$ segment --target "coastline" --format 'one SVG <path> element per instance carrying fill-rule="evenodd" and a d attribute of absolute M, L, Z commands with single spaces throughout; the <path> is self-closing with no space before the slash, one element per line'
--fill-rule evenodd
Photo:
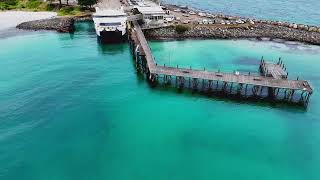
<path fill-rule="evenodd" d="M 75 28 L 74 27 L 74 22 L 77 21 L 83 21 L 90 20 L 92 19 L 91 15 L 84 15 L 80 16 L 74 16 L 58 17 L 47 19 L 38 20 L 32 21 L 24 22 L 16 26 L 18 29 L 29 30 L 52 30 L 63 33 L 70 33 L 74 32 Z"/>
<path fill-rule="evenodd" d="M 277 39 L 281 39 L 287 41 L 293 41 L 316 45 L 320 45 L 320 27 L 300 24 L 267 20 L 249 19 L 242 17 L 219 14 L 213 14 L 215 19 L 218 19 L 218 23 L 210 24 L 198 24 L 190 23 L 186 24 L 181 20 L 165 27 L 161 27 L 157 28 L 144 30 L 147 39 L 156 40 L 188 39 L 252 39 L 263 40 L 268 39 L 272 40 Z M 13 20 L 16 24 L 18 29 L 29 30 L 53 30 L 59 32 L 74 32 L 74 21 L 92 21 L 92 16 L 89 14 L 81 16 L 66 16 L 64 17 L 52 16 L 52 12 L 39 12 L 40 13 L 47 13 L 51 15 L 46 17 L 40 16 L 37 19 L 23 18 L 23 22 Z M 163 6 L 172 11 L 172 14 L 183 17 L 185 13 L 183 12 L 174 12 L 174 9 L 182 9 L 185 11 L 193 11 L 198 13 L 203 11 L 181 7 L 174 5 L 166 4 Z M 178 33 L 174 30 L 176 25 L 186 25 L 190 28 L 186 32 Z M 245 21 L 245 24 L 229 25 L 223 23 L 234 20 L 236 19 L 241 19 Z M 21 19 L 24 13 L 38 13 L 38 12 L 6 11 L 9 12 L 16 12 Z M 0 11 L 0 20 L 3 16 Z M 202 19 L 197 15 L 193 15 L 197 18 Z"/>
<path fill-rule="evenodd" d="M 269 25 L 263 24 L 262 23 L 254 25 L 252 29 L 240 28 L 219 28 L 207 26 L 193 26 L 187 31 L 181 34 L 176 32 L 174 26 L 164 27 L 155 29 L 151 29 L 145 30 L 145 34 L 148 39 L 156 40 L 177 39 L 250 39 L 265 40 L 269 39 L 272 40 L 281 39 L 287 41 L 295 41 L 303 43 L 311 44 L 316 45 L 320 45 L 320 33 L 288 28 L 279 26 Z"/>
<path fill-rule="evenodd" d="M 204 25 L 196 24 L 185 24 L 180 21 L 173 25 L 167 27 L 163 27 L 154 29 L 146 29 L 145 33 L 148 38 L 154 40 L 191 39 L 252 39 L 263 40 L 268 39 L 272 40 L 281 39 L 285 41 L 293 41 L 310 44 L 316 45 L 320 45 L 320 27 L 301 24 L 266 20 L 248 19 L 244 17 L 240 17 L 236 16 L 219 14 L 212 14 L 219 22 L 223 22 L 223 24 L 231 20 L 241 19 L 247 22 L 245 24 L 237 25 L 223 25 L 220 23 Z M 176 9 L 180 9 L 184 11 L 192 11 L 198 14 L 202 10 L 198 10 L 190 9 L 185 7 L 181 7 L 174 5 L 163 5 L 177 15 L 182 19 L 185 13 L 181 12 L 173 12 L 175 8 Z M 175 25 L 181 25 L 188 26 L 189 29 L 185 32 L 179 33 L 175 31 Z M 194 15 L 199 19 L 202 17 Z"/>
<path fill-rule="evenodd" d="M 53 12 L 43 11 L 38 12 L 22 11 L 0 11 L 0 31 L 16 27 L 18 24 L 29 21 L 33 21 L 43 19 L 45 19 L 57 17 L 57 13 Z"/>
<path fill-rule="evenodd" d="M 74 21 L 83 21 L 92 19 L 90 14 L 86 15 L 76 16 L 58 16 L 56 12 L 42 11 L 38 12 L 22 11 L 0 11 L 0 31 L 8 31 L 13 28 L 25 30 L 31 30 L 35 31 L 40 30 L 53 30 L 59 32 L 74 32 Z"/>

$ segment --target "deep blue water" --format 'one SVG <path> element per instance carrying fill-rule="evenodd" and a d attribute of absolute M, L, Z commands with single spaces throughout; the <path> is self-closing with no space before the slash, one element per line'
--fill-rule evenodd
<path fill-rule="evenodd" d="M 194 8 L 211 11 L 217 13 L 221 13 L 226 14 L 243 16 L 253 18 L 276 20 L 309 24 L 312 25 L 320 25 L 320 0 L 165 0 L 164 2 L 173 4 L 182 5 L 187 5 L 191 8 Z"/>

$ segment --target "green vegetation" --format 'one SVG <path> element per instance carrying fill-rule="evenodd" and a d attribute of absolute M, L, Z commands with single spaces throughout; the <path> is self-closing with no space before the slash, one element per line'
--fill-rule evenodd
<path fill-rule="evenodd" d="M 0 0 L 0 10 L 14 9 L 17 5 L 19 3 L 15 0 Z"/>
<path fill-rule="evenodd" d="M 78 0 L 78 4 L 82 6 L 91 7 L 93 7 L 91 6 L 97 3 L 97 0 Z"/>
<path fill-rule="evenodd" d="M 66 6 L 68 7 L 64 7 L 59 10 L 58 13 L 59 16 L 74 15 L 82 15 L 83 13 L 83 9 L 79 6 L 74 7 L 72 6 Z"/>
<path fill-rule="evenodd" d="M 98 1 L 96 0 L 79 0 L 79 3 L 81 6 L 73 6 L 63 5 L 61 0 L 60 2 L 59 0 L 59 4 L 54 4 L 53 5 L 52 0 L 47 1 L 49 2 L 44 2 L 40 0 L 0 0 L 0 10 L 15 10 L 36 11 L 55 11 L 57 12 L 59 16 L 64 16 L 71 15 L 69 16 L 76 15 L 83 15 L 84 13 L 85 8 L 80 7 L 83 6 L 88 7 L 90 7 Z M 68 0 L 63 1 L 68 4 Z"/>
<path fill-rule="evenodd" d="M 181 34 L 185 32 L 190 29 L 189 26 L 183 25 L 176 25 L 175 27 L 175 31 L 179 34 Z"/>
<path fill-rule="evenodd" d="M 15 9 L 22 10 L 39 11 L 47 11 L 50 6 L 50 4 L 46 2 L 43 2 L 39 0 L 0 0 L 0 10 L 11 10 Z"/>

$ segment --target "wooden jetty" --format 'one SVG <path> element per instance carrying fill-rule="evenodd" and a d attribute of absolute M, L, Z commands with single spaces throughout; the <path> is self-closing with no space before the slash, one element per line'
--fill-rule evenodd
<path fill-rule="evenodd" d="M 267 98 L 273 100 L 277 100 L 295 103 L 299 103 L 307 106 L 309 102 L 310 97 L 313 92 L 312 88 L 308 81 L 300 80 L 289 80 L 287 70 L 281 59 L 275 64 L 265 61 L 262 57 L 260 65 L 260 75 L 253 75 L 249 73 L 245 74 L 237 72 L 231 73 L 215 72 L 204 70 L 197 70 L 189 68 L 170 67 L 162 66 L 157 64 L 141 28 L 137 21 L 132 21 L 129 32 L 129 41 L 134 57 L 137 70 L 142 73 L 145 74 L 150 83 L 155 84 L 161 83 L 174 85 L 178 88 L 187 88 L 209 92 L 221 92 L 225 95 L 235 95 L 241 97 L 251 97 L 260 99 Z"/>
<path fill-rule="evenodd" d="M 262 56 L 260 67 L 261 74 L 268 77 L 272 77 L 276 79 L 287 79 L 288 75 L 288 73 L 285 66 L 282 61 L 280 57 L 279 60 L 277 64 L 266 62 Z"/>

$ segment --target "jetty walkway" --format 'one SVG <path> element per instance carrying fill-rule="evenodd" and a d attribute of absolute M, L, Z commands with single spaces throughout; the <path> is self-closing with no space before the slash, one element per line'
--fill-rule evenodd
<path fill-rule="evenodd" d="M 277 100 L 302 104 L 306 106 L 308 105 L 310 97 L 313 92 L 312 88 L 308 81 L 300 80 L 289 80 L 287 70 L 280 58 L 276 64 L 268 62 L 266 62 L 262 57 L 260 65 L 260 75 L 246 74 L 242 74 L 238 72 L 231 73 L 213 72 L 205 70 L 199 70 L 175 67 L 168 67 L 164 65 L 158 65 L 153 56 L 150 48 L 138 21 L 131 21 L 129 28 L 129 40 L 134 57 L 137 70 L 145 74 L 148 80 L 153 84 L 163 83 L 168 84 L 175 84 L 176 87 L 181 88 L 187 88 L 209 92 L 221 92 L 227 96 L 230 95 L 249 98 L 250 97 L 262 99 L 267 98 L 273 100 Z"/>

